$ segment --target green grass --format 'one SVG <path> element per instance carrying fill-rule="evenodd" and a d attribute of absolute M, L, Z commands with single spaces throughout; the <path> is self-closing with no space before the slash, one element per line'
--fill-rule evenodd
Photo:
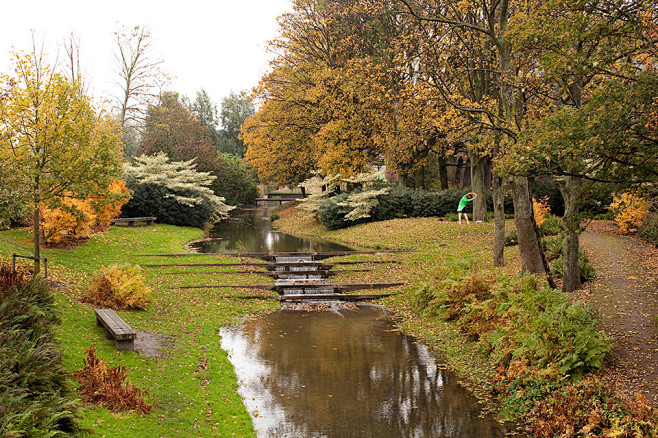
<path fill-rule="evenodd" d="M 96 327 L 92 307 L 80 303 L 78 299 L 95 271 L 115 263 L 143 263 L 162 264 L 219 261 L 231 261 L 220 256 L 197 256 L 182 258 L 136 258 L 135 254 L 183 253 L 185 242 L 203 237 L 201 230 L 162 225 L 143 227 L 113 227 L 107 232 L 93 236 L 88 242 L 70 249 L 44 249 L 41 256 L 48 258 L 49 275 L 67 285 L 56 292 L 57 302 L 62 314 L 62 323 L 57 332 L 62 347 L 64 364 L 70 372 L 81 369 L 89 347 L 95 343 L 99 357 L 114 366 L 125 365 L 131 382 L 149 393 L 148 402 L 158 405 L 149 415 L 129 414 L 114 415 L 103 408 L 89 408 L 84 411 L 83 425 L 98 436 L 114 437 L 255 436 L 251 420 L 237 392 L 237 383 L 233 368 L 220 345 L 219 329 L 223 325 L 236 323 L 244 315 L 276 310 L 277 303 L 265 300 L 238 300 L 230 296 L 245 292 L 234 289 L 175 289 L 178 285 L 243 283 L 246 279 L 232 275 L 213 276 L 205 275 L 168 276 L 162 274 L 182 268 L 145 268 L 144 273 L 152 290 L 152 303 L 146 311 L 126 311 L 119 314 L 135 329 L 167 335 L 171 337 L 162 357 L 155 358 L 142 356 L 135 352 L 116 352 L 113 341 L 105 340 L 102 329 Z M 0 231 L 0 256 L 7 261 L 14 252 L 25 255 L 31 254 L 30 235 L 24 230 Z M 253 275 L 249 281 L 260 282 Z M 218 266 L 212 270 L 229 270 Z"/>

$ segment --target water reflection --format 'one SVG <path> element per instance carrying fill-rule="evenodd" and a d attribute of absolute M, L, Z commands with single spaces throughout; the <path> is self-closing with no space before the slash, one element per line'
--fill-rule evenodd
<path fill-rule="evenodd" d="M 392 321 L 380 307 L 362 306 L 357 310 L 343 310 L 331 312 L 312 312 L 284 311 L 248 320 L 238 328 L 222 328 L 222 347 L 228 351 L 241 384 L 241 393 L 260 437 L 495 437 L 504 436 L 505 431 L 491 419 L 479 418 L 480 411 L 473 397 L 461 387 L 451 373 L 439 367 L 427 349 L 412 338 L 396 331 Z"/>
<path fill-rule="evenodd" d="M 326 252 L 351 250 L 347 247 L 336 243 L 317 241 L 311 241 L 271 230 L 269 226 L 269 210 L 264 208 L 253 208 L 251 209 L 242 209 L 231 214 L 231 219 L 217 223 L 210 233 L 210 240 L 194 243 L 190 246 L 202 253 L 253 252 Z"/>

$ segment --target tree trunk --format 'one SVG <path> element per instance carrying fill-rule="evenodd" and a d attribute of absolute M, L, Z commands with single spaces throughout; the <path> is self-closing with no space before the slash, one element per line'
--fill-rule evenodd
<path fill-rule="evenodd" d="M 494 176 L 493 183 L 492 192 L 494 208 L 494 233 L 493 256 L 493 267 L 500 267 L 504 266 L 504 255 L 505 233 L 505 218 L 504 207 L 505 187 L 502 178 Z"/>
<path fill-rule="evenodd" d="M 469 155 L 471 164 L 470 170 L 471 174 L 471 188 L 478 196 L 473 202 L 473 222 L 481 221 L 484 222 L 486 215 L 486 193 L 487 191 L 485 178 L 486 176 L 486 170 L 489 159 L 487 156 L 481 156 L 477 153 L 473 151 L 469 151 Z"/>
<path fill-rule="evenodd" d="M 40 214 L 39 205 L 37 202 L 37 205 L 33 212 L 33 241 L 34 245 L 33 249 L 34 265 L 34 276 L 37 277 L 40 273 Z"/>
<path fill-rule="evenodd" d="M 440 185 L 441 189 L 445 190 L 448 189 L 448 175 L 447 170 L 446 161 L 444 157 L 440 157 L 438 160 L 439 170 L 439 175 Z"/>
<path fill-rule="evenodd" d="M 528 179 L 524 177 L 517 177 L 512 180 L 512 191 L 513 195 L 515 223 L 517 232 L 521 259 L 521 268 L 523 272 L 528 271 L 535 274 L 546 274 L 545 264 L 539 241 L 532 205 L 529 187 Z"/>
<path fill-rule="evenodd" d="M 564 239 L 563 242 L 563 283 L 562 292 L 570 292 L 579 289 L 582 285 L 580 278 L 579 261 L 579 243 L 580 221 L 579 209 L 582 191 L 582 181 L 572 177 L 567 177 L 563 184 L 559 184 L 558 186 L 564 199 L 565 207 L 565 212 L 563 218 Z"/>

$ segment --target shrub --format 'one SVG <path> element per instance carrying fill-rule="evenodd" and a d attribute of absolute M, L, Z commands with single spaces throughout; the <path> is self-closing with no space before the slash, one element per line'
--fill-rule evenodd
<path fill-rule="evenodd" d="M 122 215 L 126 217 L 155 216 L 159 222 L 175 225 L 202 227 L 205 222 L 227 216 L 234 207 L 226 205 L 224 198 L 216 196 L 210 187 L 217 178 L 207 172 L 197 172 L 194 160 L 181 162 L 171 161 L 165 153 L 159 153 L 154 156 L 142 156 L 134 158 L 135 165 L 125 165 L 124 170 L 128 186 L 134 191 L 133 198 L 122 208 Z"/>
<path fill-rule="evenodd" d="M 150 290 L 146 285 L 139 266 L 133 266 L 127 265 L 113 265 L 108 268 L 101 270 L 92 280 L 90 286 L 82 300 L 101 307 L 109 307 L 115 309 L 144 309 L 148 306 L 150 299 Z"/>
<path fill-rule="evenodd" d="M 610 204 L 609 208 L 614 214 L 613 220 L 616 222 L 622 232 L 627 233 L 633 233 L 637 231 L 649 209 L 649 202 L 645 199 L 631 193 L 626 192 L 619 195 L 614 195 L 614 201 Z"/>
<path fill-rule="evenodd" d="M 133 185 L 129 181 L 130 186 L 134 192 L 132 198 L 122 209 L 122 217 L 137 217 L 152 216 L 156 217 L 158 222 L 181 226 L 201 227 L 213 218 L 213 212 L 209 202 L 202 196 L 203 201 L 198 204 L 193 206 L 181 204 L 172 196 L 170 191 L 166 187 L 156 184 L 137 184 Z"/>
<path fill-rule="evenodd" d="M 103 406 L 107 408 L 112 412 L 119 412 L 133 410 L 142 414 L 148 414 L 152 406 L 144 401 L 145 392 L 134 386 L 127 380 L 128 374 L 124 366 L 108 368 L 106 363 L 98 358 L 95 352 L 95 347 L 91 346 L 88 352 L 87 360 L 83 358 L 84 368 L 74 373 L 75 380 L 80 384 L 78 391 L 85 402 Z"/>
<path fill-rule="evenodd" d="M 658 212 L 648 212 L 644 218 L 640 227 L 639 226 L 638 234 L 645 239 L 650 242 L 657 246 L 658 246 Z"/>
<path fill-rule="evenodd" d="M 563 238 L 560 234 L 556 236 L 551 236 L 542 238 L 542 246 L 545 252 L 545 254 L 548 260 L 554 260 L 558 258 L 562 254 L 563 248 Z"/>
<path fill-rule="evenodd" d="M 581 281 L 584 282 L 593 279 L 595 276 L 595 268 L 589 262 L 589 258 L 583 250 L 579 250 L 578 256 L 580 276 Z M 563 277 L 563 255 L 561 254 L 551 265 L 551 273 L 555 276 L 559 278 Z"/>
<path fill-rule="evenodd" d="M 547 213 L 544 217 L 543 223 L 540 226 L 540 232 L 542 236 L 553 236 L 558 234 L 562 231 L 562 226 L 560 218 L 553 214 Z"/>
<path fill-rule="evenodd" d="M 4 296 L 0 296 L 0 371 L 0 437 L 58 437 L 75 436 L 79 430 L 78 417 L 79 407 L 74 398 L 75 393 L 70 385 L 68 375 L 63 366 L 52 328 L 59 320 L 55 308 L 54 297 L 44 281 L 38 279 L 25 282 L 17 281 Z"/>
<path fill-rule="evenodd" d="M 331 198 L 326 199 L 320 203 L 317 211 L 320 221 L 327 229 L 332 230 L 344 228 L 352 224 L 349 221 L 345 219 L 346 214 L 351 210 L 349 208 L 341 203 L 347 200 L 347 194 L 342 194 Z"/>
<path fill-rule="evenodd" d="M 110 225 L 111 220 L 119 215 L 122 207 L 129 199 L 131 195 L 123 180 L 114 180 L 106 190 L 106 195 L 102 198 L 90 198 L 83 200 L 71 198 L 64 198 L 61 206 L 50 208 L 45 205 L 41 205 L 41 231 L 45 244 L 55 244 L 67 241 L 87 239 L 91 233 L 106 230 Z"/>
<path fill-rule="evenodd" d="M 517 233 L 516 228 L 511 228 L 509 232 L 505 237 L 505 246 L 513 246 L 518 245 L 518 237 Z"/>

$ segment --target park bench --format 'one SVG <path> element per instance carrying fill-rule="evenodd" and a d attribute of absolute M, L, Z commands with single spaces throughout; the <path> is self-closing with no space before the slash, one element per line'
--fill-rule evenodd
<path fill-rule="evenodd" d="M 136 337 L 136 331 L 127 324 L 122 318 L 118 316 L 114 310 L 108 309 L 96 309 L 95 311 L 97 326 L 104 328 L 107 339 L 114 339 L 115 341 L 116 350 L 123 350 L 134 351 L 134 340 Z"/>
<path fill-rule="evenodd" d="M 144 222 L 148 225 L 152 225 L 156 219 L 156 217 L 136 217 L 134 218 L 116 218 L 111 220 L 111 224 L 115 225 L 119 223 L 127 223 L 130 227 L 135 226 L 139 222 Z"/>

